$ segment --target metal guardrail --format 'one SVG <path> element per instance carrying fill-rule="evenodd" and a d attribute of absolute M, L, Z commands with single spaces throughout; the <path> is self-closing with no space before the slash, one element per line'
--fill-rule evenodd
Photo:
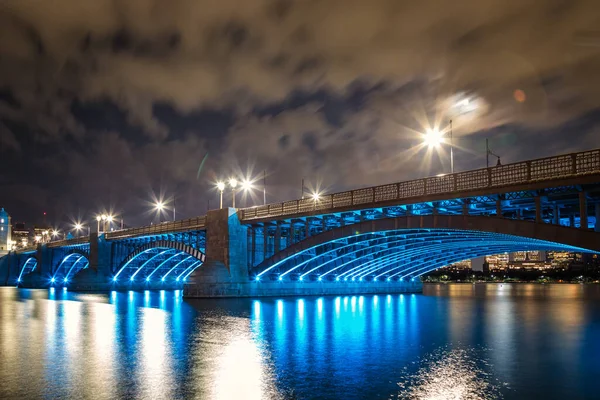
<path fill-rule="evenodd" d="M 206 216 L 199 216 L 201 217 L 190 218 L 190 219 L 168 222 L 136 228 L 124 229 L 105 233 L 105 239 L 119 239 L 123 238 L 153 234 L 169 233 L 175 231 L 180 231 L 204 228 L 206 223 Z"/>
<path fill-rule="evenodd" d="M 53 241 L 51 241 L 47 243 L 47 247 L 51 248 L 67 246 L 72 245 L 84 244 L 89 243 L 89 236 L 81 236 L 81 237 L 70 239 L 65 239 Z"/>
<path fill-rule="evenodd" d="M 532 183 L 591 174 L 600 173 L 600 149 L 555 156 L 474 170 L 401 182 L 354 190 L 322 196 L 317 201 L 311 198 L 295 200 L 255 207 L 240 209 L 241 219 L 246 221 L 250 220 L 298 214 L 317 211 L 332 210 L 340 208 L 414 198 L 429 195 L 458 193 L 472 190 L 491 189 L 512 185 Z"/>

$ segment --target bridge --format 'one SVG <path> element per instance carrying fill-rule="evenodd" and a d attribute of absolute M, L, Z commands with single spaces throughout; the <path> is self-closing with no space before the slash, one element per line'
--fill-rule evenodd
<path fill-rule="evenodd" d="M 539 250 L 600 252 L 600 149 L 359 189 L 317 197 L 240 209 L 229 208 L 209 211 L 205 216 L 143 227 L 103 233 L 96 231 L 85 237 L 56 241 L 11 253 L 0 259 L 0 284 L 42 288 L 53 286 L 78 290 L 161 289 L 183 288 L 185 296 L 197 297 L 412 292 L 421 290 L 419 276 L 439 267 L 466 259 L 505 252 Z"/>

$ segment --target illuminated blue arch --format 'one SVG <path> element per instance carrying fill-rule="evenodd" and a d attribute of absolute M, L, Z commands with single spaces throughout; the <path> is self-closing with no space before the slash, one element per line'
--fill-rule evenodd
<path fill-rule="evenodd" d="M 312 237 L 285 250 L 260 264 L 256 269 L 257 281 L 264 276 L 274 279 L 365 281 L 412 278 L 448 264 L 470 258 L 505 252 L 539 250 L 550 250 L 588 252 L 598 251 L 599 235 L 592 232 L 525 221 L 512 221 L 499 218 L 466 216 L 436 216 L 402 217 L 368 222 L 350 227 L 344 227 Z M 548 238 L 564 238 L 568 243 L 559 243 Z M 530 237 L 519 236 L 519 232 Z M 581 242 L 585 247 L 576 245 Z"/>
<path fill-rule="evenodd" d="M 59 283 L 66 284 L 80 271 L 89 267 L 89 256 L 85 253 L 77 250 L 73 250 L 62 259 L 51 278 L 51 283 Z"/>
<path fill-rule="evenodd" d="M 133 252 L 128 255 L 118 268 L 116 274 L 112 277 L 113 282 L 123 281 L 134 282 L 138 281 L 143 282 L 153 282 L 157 281 L 164 282 L 182 282 L 197 268 L 205 262 L 205 254 L 200 250 L 179 242 L 159 240 L 160 241 L 151 242 L 139 247 Z"/>
<path fill-rule="evenodd" d="M 38 263 L 36 258 L 34 257 L 31 257 L 27 258 L 23 265 L 20 269 L 19 275 L 17 279 L 17 283 L 20 283 L 24 276 L 32 272 L 36 269 Z"/>

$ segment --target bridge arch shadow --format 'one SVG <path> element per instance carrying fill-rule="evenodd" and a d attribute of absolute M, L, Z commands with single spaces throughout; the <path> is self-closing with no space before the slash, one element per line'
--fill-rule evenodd
<path fill-rule="evenodd" d="M 184 282 L 190 274 L 204 263 L 205 259 L 205 254 L 200 250 L 188 245 L 179 242 L 162 240 L 158 240 L 142 245 L 128 255 L 117 268 L 116 272 L 112 278 L 113 282 L 146 282 L 150 283 L 157 282 L 164 282 L 177 283 Z"/>
<path fill-rule="evenodd" d="M 252 270 L 256 279 L 304 281 L 376 281 L 381 280 L 394 281 L 412 279 L 445 265 L 471 258 L 507 252 L 541 250 L 600 252 L 600 234 L 592 231 L 526 221 L 482 216 L 446 215 L 428 215 L 424 216 L 408 216 L 368 221 L 331 230 L 308 238 L 285 249 L 265 260 Z"/>

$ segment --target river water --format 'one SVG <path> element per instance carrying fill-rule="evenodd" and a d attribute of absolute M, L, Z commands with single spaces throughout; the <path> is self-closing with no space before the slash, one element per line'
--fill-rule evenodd
<path fill-rule="evenodd" d="M 397 295 L 208 300 L 184 300 L 179 292 L 113 292 L 109 294 L 86 294 L 55 290 L 25 290 L 0 287 L 0 399 L 48 398 L 104 399 L 123 398 L 158 399 L 183 398 L 216 399 L 568 399 L 600 398 L 600 285 L 457 284 L 426 286 L 423 295 Z"/>

